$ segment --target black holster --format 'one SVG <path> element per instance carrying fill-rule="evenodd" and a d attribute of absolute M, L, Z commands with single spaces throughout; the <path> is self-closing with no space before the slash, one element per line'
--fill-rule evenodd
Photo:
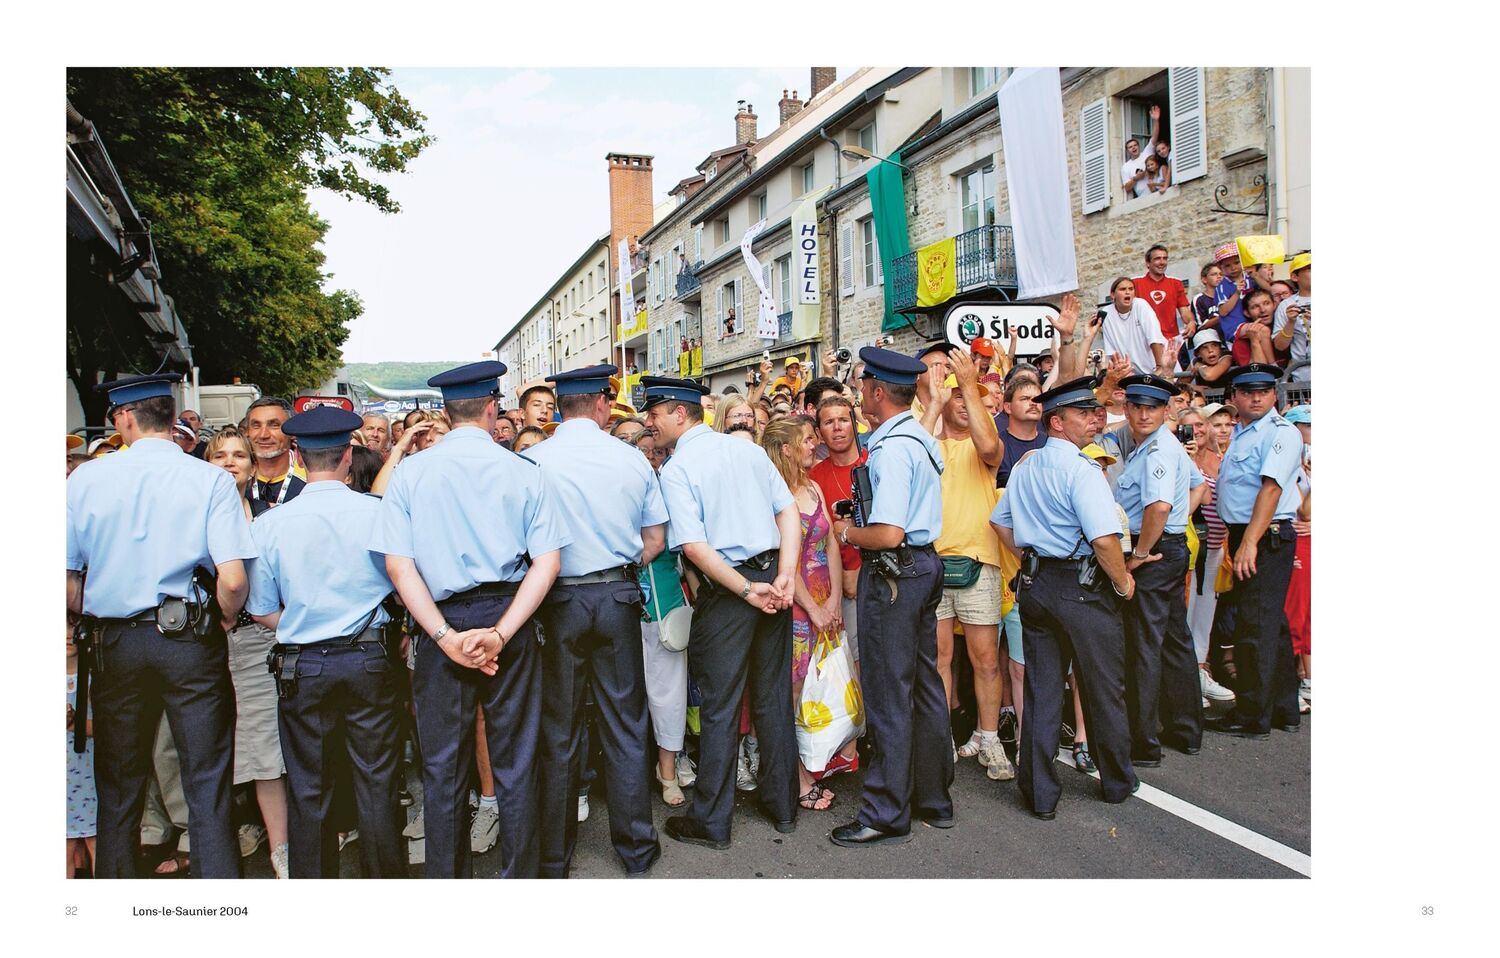
<path fill-rule="evenodd" d="M 102 642 L 98 641 L 99 622 L 94 616 L 80 615 L 73 629 L 73 640 L 77 656 L 77 684 L 75 700 L 73 750 L 79 755 L 87 752 L 87 722 L 89 703 L 89 684 L 91 667 L 95 664 L 92 659 L 97 654 L 102 662 Z"/>
<path fill-rule="evenodd" d="M 1080 587 L 1090 592 L 1098 592 L 1103 586 L 1105 579 L 1101 572 L 1096 555 L 1091 554 L 1080 559 L 1077 576 Z"/>
<path fill-rule="evenodd" d="M 279 698 L 284 700 L 292 697 L 296 688 L 296 664 L 302 647 L 277 644 L 272 647 L 267 658 L 268 670 L 276 681 Z"/>

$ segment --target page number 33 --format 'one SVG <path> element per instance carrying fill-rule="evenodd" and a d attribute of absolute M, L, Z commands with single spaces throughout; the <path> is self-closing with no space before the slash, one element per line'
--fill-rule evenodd
<path fill-rule="evenodd" d="M 1434 916 L 1434 906 L 1430 905 L 1421 906 L 1421 916 Z"/>

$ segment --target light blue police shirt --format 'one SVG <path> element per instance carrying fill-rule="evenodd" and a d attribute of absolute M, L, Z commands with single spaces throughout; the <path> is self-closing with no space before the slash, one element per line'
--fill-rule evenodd
<path fill-rule="evenodd" d="M 1264 477 L 1272 478 L 1280 485 L 1280 492 L 1273 520 L 1290 520 L 1302 500 L 1295 481 L 1302 459 L 1303 444 L 1300 432 L 1273 409 L 1249 426 L 1237 425 L 1221 465 L 1216 485 L 1217 513 L 1226 524 L 1248 524 Z"/>
<path fill-rule="evenodd" d="M 561 576 L 579 576 L 638 562 L 643 552 L 642 528 L 666 523 L 668 515 L 659 482 L 647 459 L 639 450 L 605 433 L 589 418 L 576 418 L 563 421 L 548 440 L 534 445 L 521 455 L 540 466 L 543 479 L 573 541 L 561 550 Z"/>
<path fill-rule="evenodd" d="M 192 572 L 199 565 L 209 569 L 231 560 L 253 558 L 257 553 L 233 477 L 225 470 L 188 455 L 173 441 L 149 436 L 116 453 L 80 464 L 67 480 L 66 569 L 86 572 L 82 610 L 100 618 L 128 618 L 157 606 L 165 597 L 197 598 L 192 589 Z"/>
<path fill-rule="evenodd" d="M 1188 456 L 1171 427 L 1164 423 L 1132 450 L 1116 487 L 1117 500 L 1126 513 L 1133 535 L 1138 535 L 1141 529 L 1144 507 L 1159 502 L 1169 502 L 1172 506 L 1163 532 L 1182 534 L 1190 517 L 1189 490 L 1203 483 L 1203 476 Z"/>
<path fill-rule="evenodd" d="M 391 618 L 379 604 L 393 589 L 382 556 L 366 549 L 366 542 L 380 515 L 380 499 L 354 492 L 340 481 L 323 480 L 307 484 L 297 497 L 257 518 L 250 528 L 260 555 L 250 564 L 250 591 L 245 610 L 254 615 L 268 615 L 283 609 L 277 628 L 277 639 L 282 644 L 298 645 L 352 635 L 357 629 L 382 626 Z"/>
<path fill-rule="evenodd" d="M 1063 559 L 1092 555 L 1091 541 L 1103 536 L 1121 536 L 1119 513 L 1102 470 L 1074 444 L 1052 435 L 1044 446 L 1032 452 L 1013 468 L 1006 490 L 992 514 L 991 521 L 996 525 L 1012 529 L 1017 547 L 1032 547 L 1041 556 Z"/>
<path fill-rule="evenodd" d="M 904 529 L 906 543 L 917 546 L 930 545 L 942 534 L 942 497 L 940 473 L 945 463 L 936 440 L 922 428 L 908 410 L 884 422 L 872 433 L 869 445 L 869 470 L 874 500 L 866 524 L 886 524 Z"/>
<path fill-rule="evenodd" d="M 539 556 L 570 544 L 572 539 L 555 508 L 537 466 L 495 443 L 488 433 L 476 426 L 463 424 L 420 453 L 402 460 L 391 477 L 368 546 L 370 551 L 412 558 L 435 602 L 482 584 L 521 581 L 528 565 L 522 555 Z"/>
<path fill-rule="evenodd" d="M 673 453 L 660 470 L 661 491 L 669 514 L 668 547 L 678 552 L 685 543 L 705 542 L 715 549 L 724 561 L 734 566 L 768 550 L 779 549 L 781 539 L 775 516 L 794 502 L 787 485 L 758 444 L 715 431 L 701 423 L 680 435 Z"/>

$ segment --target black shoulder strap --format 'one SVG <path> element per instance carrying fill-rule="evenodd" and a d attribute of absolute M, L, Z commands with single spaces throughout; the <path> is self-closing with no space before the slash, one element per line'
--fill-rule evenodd
<path fill-rule="evenodd" d="M 926 444 L 919 437 L 897 431 L 893 429 L 868 451 L 872 453 L 891 438 L 905 438 L 919 444 L 937 474 L 941 476 L 943 470 L 931 453 Z"/>

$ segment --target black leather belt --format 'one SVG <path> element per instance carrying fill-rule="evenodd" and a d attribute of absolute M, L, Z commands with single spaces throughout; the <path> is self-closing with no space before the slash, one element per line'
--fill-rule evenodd
<path fill-rule="evenodd" d="M 771 549 L 751 557 L 736 565 L 735 568 L 746 567 L 760 571 L 769 570 L 779 557 L 779 550 Z"/>
<path fill-rule="evenodd" d="M 1039 562 L 1045 566 L 1055 566 L 1072 569 L 1078 569 L 1084 560 L 1080 558 L 1062 559 L 1043 556 L 1037 556 Z"/>
<path fill-rule="evenodd" d="M 340 637 L 308 643 L 294 644 L 288 644 L 278 643 L 276 647 L 288 649 L 294 648 L 304 650 L 316 648 L 343 647 L 354 646 L 368 642 L 383 643 L 384 637 L 384 626 L 376 627 L 372 626 L 355 635 Z"/>
<path fill-rule="evenodd" d="M 555 581 L 556 586 L 570 586 L 628 581 L 633 582 L 638 581 L 638 571 L 635 565 L 626 565 L 577 576 L 559 576 Z"/>
<path fill-rule="evenodd" d="M 126 626 L 150 624 L 155 625 L 157 612 L 154 607 L 131 616 L 122 618 L 109 618 L 103 617 L 98 620 L 102 626 Z"/>
<path fill-rule="evenodd" d="M 461 592 L 456 592 L 436 604 L 441 604 L 474 597 L 494 595 L 503 596 L 513 596 L 518 592 L 520 582 L 497 582 L 493 583 L 483 583 Z"/>

